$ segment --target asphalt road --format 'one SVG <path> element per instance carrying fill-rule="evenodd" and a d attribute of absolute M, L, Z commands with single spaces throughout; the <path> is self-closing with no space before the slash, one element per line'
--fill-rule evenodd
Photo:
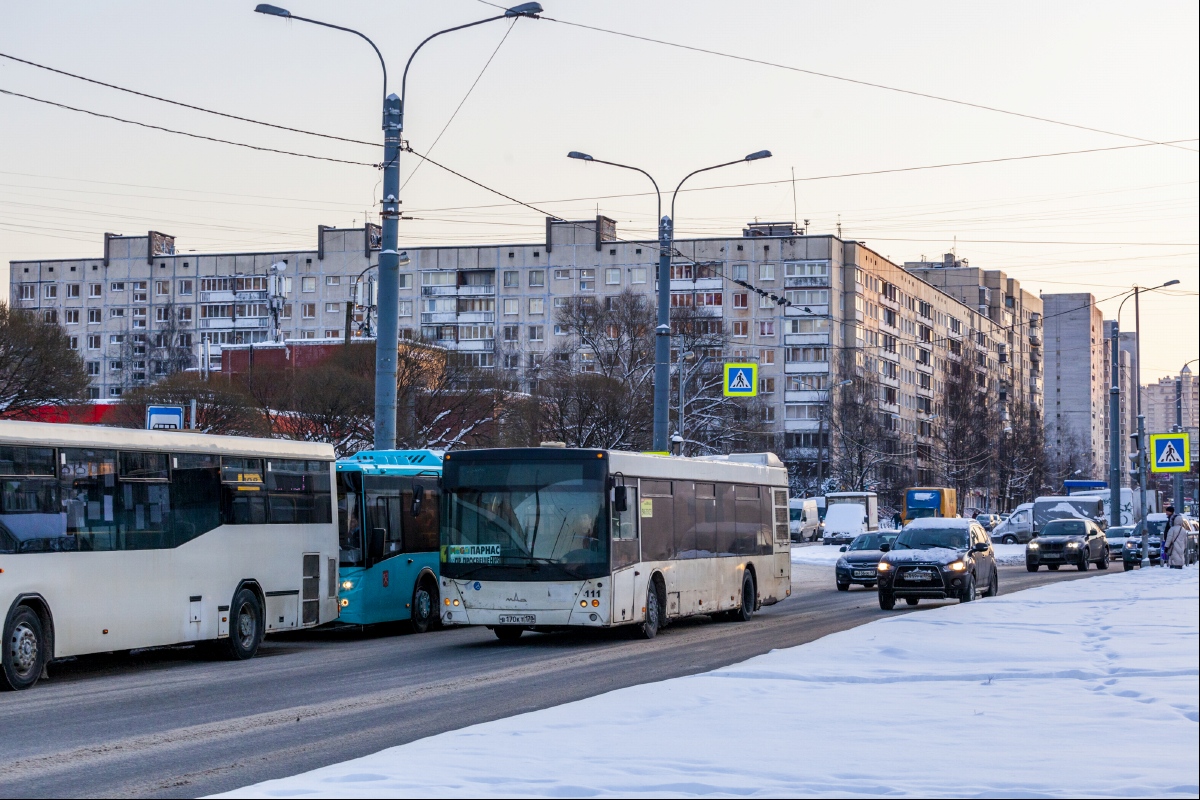
<path fill-rule="evenodd" d="M 891 614 L 916 613 L 945 603 L 931 602 L 881 613 L 873 590 L 835 591 L 831 567 L 796 566 L 793 597 L 740 624 L 697 619 L 674 624 L 652 641 L 640 641 L 618 632 L 525 635 L 517 644 L 501 644 L 487 629 L 454 629 L 414 635 L 388 630 L 359 633 L 308 632 L 268 640 L 253 661 L 236 663 L 202 659 L 191 647 L 92 657 L 51 666 L 49 679 L 29 691 L 0 695 L 0 797 L 150 796 L 194 797 L 305 771 L 453 729 L 563 703 L 624 687 L 710 670 L 782 647 L 799 644 Z M 1028 573 L 1021 567 L 1001 567 L 1001 594 L 1045 583 L 1094 576 L 1097 572 Z"/>

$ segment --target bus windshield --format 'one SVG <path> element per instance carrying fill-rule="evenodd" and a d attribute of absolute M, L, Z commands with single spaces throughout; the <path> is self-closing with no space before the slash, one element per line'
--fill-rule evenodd
<path fill-rule="evenodd" d="M 444 506 L 441 531 L 441 571 L 446 577 L 536 581 L 586 579 L 608 574 L 608 531 L 604 508 L 604 463 L 598 459 L 509 462 L 446 462 L 443 484 Z"/>

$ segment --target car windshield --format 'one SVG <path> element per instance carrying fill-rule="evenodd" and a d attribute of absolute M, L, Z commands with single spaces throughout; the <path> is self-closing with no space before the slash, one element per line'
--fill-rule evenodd
<path fill-rule="evenodd" d="M 1045 528 L 1042 532 L 1042 536 L 1083 536 L 1087 534 L 1087 524 L 1081 520 L 1055 520 L 1046 524 Z"/>
<path fill-rule="evenodd" d="M 1126 526 L 1110 527 L 1106 532 L 1107 538 L 1115 538 L 1126 537 L 1130 535 L 1132 528 Z"/>
<path fill-rule="evenodd" d="M 441 533 L 441 569 L 443 576 L 462 578 L 473 576 L 494 580 L 565 580 L 597 577 L 608 573 L 608 528 L 604 512 L 603 462 L 593 456 L 590 460 L 485 461 L 449 461 L 443 478 L 444 498 Z"/>
<path fill-rule="evenodd" d="M 790 521 L 797 522 L 803 522 L 803 509 L 793 508 L 789 510 L 789 517 Z"/>
<path fill-rule="evenodd" d="M 890 543 L 896 538 L 895 535 L 877 534 L 874 533 L 870 534 L 864 534 L 857 536 L 849 546 L 849 551 L 868 551 L 879 550 L 882 543 Z"/>
<path fill-rule="evenodd" d="M 901 532 L 896 539 L 893 546 L 892 550 L 911 549 L 916 549 L 920 550 L 938 548 L 964 549 L 967 545 L 968 535 L 966 530 L 942 528 L 930 528 L 910 527 Z"/>
<path fill-rule="evenodd" d="M 938 509 L 932 508 L 917 508 L 909 507 L 907 510 L 908 519 L 931 518 L 935 516 Z"/>
<path fill-rule="evenodd" d="M 1166 527 L 1166 520 L 1149 520 L 1146 524 L 1150 532 L 1151 536 L 1161 536 Z"/>

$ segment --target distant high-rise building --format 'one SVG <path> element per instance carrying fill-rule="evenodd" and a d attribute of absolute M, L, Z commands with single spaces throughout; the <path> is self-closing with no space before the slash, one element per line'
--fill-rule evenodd
<path fill-rule="evenodd" d="M 1108 390 L 1102 315 L 1090 293 L 1065 293 L 1061 294 L 1043 294 L 1046 364 L 1046 388 L 1045 411 L 1046 445 L 1051 460 L 1085 477 L 1106 479 L 1108 466 L 1105 418 L 1107 414 Z"/>

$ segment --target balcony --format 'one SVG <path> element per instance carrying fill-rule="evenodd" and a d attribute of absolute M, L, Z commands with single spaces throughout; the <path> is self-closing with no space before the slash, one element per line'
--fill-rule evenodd
<path fill-rule="evenodd" d="M 785 374 L 825 374 L 829 372 L 829 362 L 787 362 L 784 366 L 784 370 Z"/>
<path fill-rule="evenodd" d="M 1030 378 L 1029 388 L 1030 392 L 1034 394 L 1041 394 L 1042 390 L 1041 385 L 1039 380 L 1035 378 Z"/>
<path fill-rule="evenodd" d="M 237 319 L 225 318 L 207 318 L 198 320 L 198 328 L 203 329 L 264 329 L 268 327 L 270 319 L 266 317 L 242 317 Z"/>
<path fill-rule="evenodd" d="M 495 284 L 484 284 L 480 285 L 443 285 L 421 286 L 421 295 L 427 297 L 440 296 L 457 296 L 461 297 L 478 296 L 494 296 L 496 292 Z"/>
<path fill-rule="evenodd" d="M 453 311 L 445 312 L 421 312 L 420 319 L 422 325 L 437 324 L 456 324 L 459 319 L 458 313 Z"/>
<path fill-rule="evenodd" d="M 830 286 L 830 278 L 827 276 L 804 276 L 785 278 L 785 288 L 811 288 L 809 287 L 822 288 Z"/>
<path fill-rule="evenodd" d="M 828 345 L 830 341 L 829 334 L 785 334 L 784 339 L 784 344 L 788 346 L 824 345 Z"/>
<path fill-rule="evenodd" d="M 1040 328 L 1030 328 L 1028 335 L 1031 345 L 1039 348 L 1042 344 L 1042 333 Z"/>
<path fill-rule="evenodd" d="M 439 342 L 439 344 L 449 349 L 461 352 L 492 352 L 495 348 L 495 343 L 493 339 L 486 339 L 482 340 L 464 340 L 456 342 L 447 341 Z"/>
<path fill-rule="evenodd" d="M 490 312 L 477 311 L 473 312 L 459 312 L 457 315 L 457 322 L 461 324 L 487 324 L 494 323 L 495 319 L 495 312 Z M 422 313 L 422 317 L 426 316 Z"/>
<path fill-rule="evenodd" d="M 694 281 L 689 279 L 672 279 L 670 288 L 672 292 L 702 292 L 722 291 L 724 287 L 722 278 L 699 278 Z"/>
<path fill-rule="evenodd" d="M 829 315 L 829 305 L 808 305 L 808 311 L 804 311 L 803 307 L 795 306 L 788 306 L 784 307 L 785 316 L 792 317 L 808 317 Z"/>

